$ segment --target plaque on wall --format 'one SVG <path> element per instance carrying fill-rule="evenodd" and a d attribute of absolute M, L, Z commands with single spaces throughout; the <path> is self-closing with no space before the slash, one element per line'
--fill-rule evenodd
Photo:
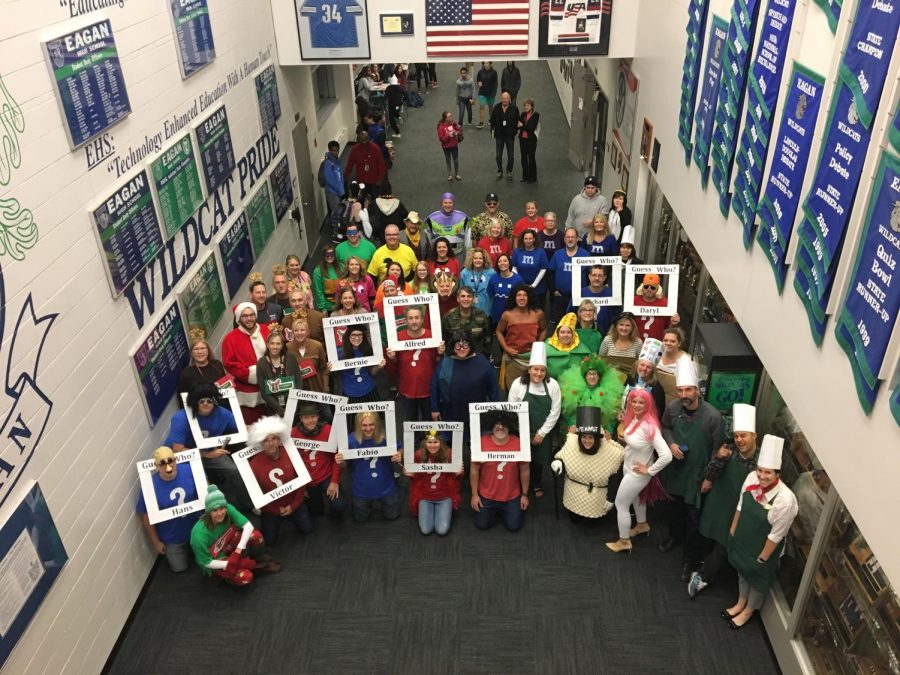
<path fill-rule="evenodd" d="M 104 265 L 113 295 L 118 297 L 126 288 L 154 258 L 164 245 L 146 169 L 142 170 L 104 199 L 102 203 L 92 211 L 95 229 L 103 254 Z"/>
<path fill-rule="evenodd" d="M 262 181 L 260 187 L 247 203 L 245 209 L 251 239 L 255 256 L 259 257 L 274 232 L 276 224 L 272 207 L 268 182 Z"/>
<path fill-rule="evenodd" d="M 172 21 L 182 78 L 185 79 L 196 73 L 215 59 L 216 55 L 210 20 L 207 0 L 170 0 L 170 17 Z"/>
<path fill-rule="evenodd" d="M 218 322 L 224 313 L 226 308 L 225 298 L 215 255 L 210 251 L 191 277 L 178 296 L 186 323 L 188 334 L 195 328 L 202 328 L 206 336 L 211 336 Z"/>
<path fill-rule="evenodd" d="M 269 180 L 275 207 L 275 222 L 279 224 L 290 208 L 294 199 L 292 181 L 288 159 L 285 154 L 276 164 L 271 173 Z"/>
<path fill-rule="evenodd" d="M 241 213 L 235 221 L 225 232 L 218 242 L 219 249 L 222 260 L 229 302 L 238 293 L 244 280 L 252 269 L 254 260 L 247 223 L 247 216 L 246 211 Z"/>
<path fill-rule="evenodd" d="M 131 110 L 110 20 L 104 20 L 66 34 L 43 43 L 44 54 L 50 69 L 51 78 L 55 84 L 54 92 L 63 112 L 67 137 L 73 150 L 83 145 L 130 114 Z"/>
<path fill-rule="evenodd" d="M 263 134 L 272 128 L 281 115 L 281 108 L 274 65 L 270 65 L 254 77 L 257 100 L 260 116 L 262 130 Z"/>
<path fill-rule="evenodd" d="M 161 154 L 151 165 L 153 179 L 165 231 L 165 238 L 168 239 L 175 234 L 204 201 L 204 197 L 190 135 L 187 135 Z"/>
<path fill-rule="evenodd" d="M 207 194 L 212 194 L 220 185 L 226 181 L 233 171 L 236 165 L 226 110 L 224 104 L 197 126 L 195 130 Z"/>
<path fill-rule="evenodd" d="M 585 56 L 608 55 L 609 49 L 611 18 L 613 0 L 585 0 L 581 2 L 568 2 L 564 0 L 549 0 L 541 3 L 541 10 L 539 20 L 539 29 L 538 56 L 543 57 L 581 57 Z"/>

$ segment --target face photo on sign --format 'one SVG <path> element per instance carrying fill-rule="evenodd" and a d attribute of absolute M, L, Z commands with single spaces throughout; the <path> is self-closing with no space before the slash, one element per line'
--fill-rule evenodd
<path fill-rule="evenodd" d="M 311 477 L 290 436 L 286 435 L 279 435 L 277 440 L 266 437 L 259 446 L 254 445 L 239 451 L 232 456 L 255 508 L 259 509 L 273 501 L 299 489 L 311 482 Z M 290 479 L 281 468 L 272 468 L 265 473 L 269 483 L 275 487 L 261 485 L 253 467 L 255 457 L 267 453 L 271 456 L 275 454 L 286 453 L 295 476 Z"/>
<path fill-rule="evenodd" d="M 572 259 L 572 305 L 577 306 L 585 298 L 589 299 L 596 307 L 622 305 L 622 278 L 624 266 L 620 256 L 595 256 L 585 257 L 577 256 Z M 585 290 L 590 290 L 590 279 L 593 272 L 593 266 L 603 266 L 606 278 L 604 285 L 612 294 L 607 297 L 595 297 L 584 294 Z M 587 277 L 588 285 L 584 286 L 581 281 Z"/>
<path fill-rule="evenodd" d="M 202 429 L 190 406 L 187 405 L 187 394 L 182 394 L 182 399 L 184 403 L 184 409 L 196 447 L 200 450 L 222 447 L 245 442 L 247 438 L 247 429 L 237 400 L 236 389 L 219 389 L 219 400 L 212 404 L 222 406 L 231 411 L 234 417 L 238 432 L 234 434 L 210 437 L 206 431 Z M 198 406 L 198 411 L 201 413 L 208 408 L 211 414 L 213 408 L 209 404 L 202 402 Z"/>
<path fill-rule="evenodd" d="M 385 299 L 385 312 L 392 310 L 403 314 L 406 320 L 405 328 L 398 329 L 396 322 L 385 321 L 385 325 L 388 348 L 395 352 L 400 351 L 433 348 L 438 347 L 442 340 L 439 303 L 437 293 L 398 296 Z M 408 333 L 417 327 L 423 328 L 430 333 L 430 337 L 412 338 L 400 340 L 398 336 L 404 329 Z M 411 325 L 409 313 L 413 313 Z"/>
<path fill-rule="evenodd" d="M 347 397 L 311 391 L 293 389 L 289 392 L 283 419 L 288 426 L 311 432 L 313 429 L 306 426 L 309 422 L 314 426 L 324 424 L 330 425 L 330 432 L 326 440 L 314 440 L 306 437 L 294 438 L 294 445 L 299 449 L 315 450 L 333 453 L 337 452 L 337 442 L 334 422 L 338 407 L 348 403 Z M 316 417 L 318 422 L 314 421 Z"/>
<path fill-rule="evenodd" d="M 627 265 L 625 269 L 624 310 L 639 316 L 671 316 L 677 313 L 679 265 Z"/>
<path fill-rule="evenodd" d="M 339 451 L 346 460 L 363 458 L 372 459 L 382 456 L 391 456 L 397 452 L 397 442 L 395 405 L 394 401 L 382 401 L 378 402 L 358 403 L 339 406 L 333 425 L 333 431 L 336 437 Z M 357 446 L 365 444 L 366 447 L 350 447 L 350 436 L 354 437 L 353 445 Z"/>
<path fill-rule="evenodd" d="M 527 401 L 516 403 L 469 403 L 471 458 L 472 462 L 531 461 L 531 439 Z"/>
<path fill-rule="evenodd" d="M 377 312 L 345 316 L 329 317 L 323 320 L 327 356 L 333 372 L 343 370 L 379 365 L 384 357 Z M 338 348 L 336 335 L 339 331 L 342 336 L 342 346 Z M 354 356 L 354 351 L 359 351 L 361 356 Z"/>
<path fill-rule="evenodd" d="M 204 504 L 207 491 L 207 479 L 203 468 L 199 450 L 193 449 L 175 453 L 157 451 L 155 458 L 136 463 L 142 495 L 150 524 L 155 524 L 204 510 Z"/>
<path fill-rule="evenodd" d="M 464 424 L 460 422 L 404 422 L 403 427 L 404 469 L 411 473 L 457 473 L 463 469 L 463 438 Z"/>

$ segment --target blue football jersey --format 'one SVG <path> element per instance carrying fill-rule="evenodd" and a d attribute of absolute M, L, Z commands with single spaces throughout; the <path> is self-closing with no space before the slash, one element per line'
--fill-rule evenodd
<path fill-rule="evenodd" d="M 306 0 L 300 9 L 300 16 L 308 17 L 313 48 L 346 48 L 359 47 L 356 20 L 363 15 L 363 10 L 356 0 Z"/>

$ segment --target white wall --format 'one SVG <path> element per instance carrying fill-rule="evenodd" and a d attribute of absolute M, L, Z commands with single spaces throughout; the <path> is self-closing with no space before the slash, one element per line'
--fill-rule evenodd
<path fill-rule="evenodd" d="M 6 365 L 18 310 L 30 293 L 37 317 L 58 314 L 47 335 L 36 380 L 53 405 L 46 431 L 22 477 L 0 513 L 0 522 L 20 500 L 23 486 L 31 479 L 41 484 L 70 560 L 5 666 L 4 672 L 100 672 L 155 559 L 133 514 L 137 490 L 134 462 L 147 457 L 166 435 L 169 413 L 150 430 L 128 354 L 175 296 L 174 292 L 161 302 L 158 269 L 155 313 L 140 330 L 125 298 L 112 299 L 88 210 L 124 181 L 104 163 L 88 171 L 84 150 L 70 151 L 39 43 L 106 17 L 111 19 L 133 113 L 109 131 L 118 156 L 162 129 L 164 121 L 185 110 L 202 91 L 211 91 L 237 69 L 238 77 L 224 94 L 236 158 L 244 155 L 262 133 L 252 75 L 258 59 L 279 63 L 269 4 L 224 0 L 209 3 L 217 57 L 213 64 L 187 80 L 181 79 L 166 3 L 132 0 L 70 20 L 67 2 L 5 1 L 0 26 L 0 77 L 10 96 L 21 106 L 26 128 L 20 135 L 22 160 L 8 184 L 0 187 L 0 199 L 15 199 L 32 212 L 40 236 L 17 260 L 0 244 L 6 315 L 0 363 Z M 278 73 L 283 114 L 276 127 L 281 151 L 288 155 L 299 194 L 290 132 L 297 110 L 309 120 L 311 151 L 320 156 L 324 137 L 341 136 L 353 123 L 352 110 L 339 105 L 321 131 L 317 127 L 308 68 L 297 68 L 288 81 Z M 289 251 L 305 256 L 305 243 L 298 241 L 295 226 L 283 221 L 255 266 L 265 273 Z M 15 353 L 9 373 L 26 370 L 33 353 Z M 226 224 L 230 224 L 242 211 L 239 185 L 230 190 L 236 205 Z M 229 325 L 227 315 L 212 338 L 217 342 Z M 11 440 L 3 438 L 2 455 L 9 458 Z"/>
<path fill-rule="evenodd" d="M 681 76 L 687 16 L 687 0 L 644 0 L 640 6 L 641 37 L 633 67 L 640 80 L 636 119 L 650 118 L 662 147 L 657 180 L 754 347 L 895 587 L 900 586 L 900 545 L 896 536 L 896 516 L 900 511 L 900 494 L 893 479 L 900 473 L 900 432 L 889 411 L 887 392 L 883 390 L 870 417 L 865 415 L 859 405 L 848 360 L 833 337 L 833 323 L 820 350 L 811 339 L 804 309 L 792 287 L 790 274 L 783 296 L 777 295 L 771 269 L 758 245 L 745 253 L 741 242 L 742 228 L 735 215 L 725 220 L 719 212 L 716 190 L 702 191 L 697 168 L 685 166 L 677 132 Z M 800 61 L 827 76 L 841 44 L 831 34 L 818 7 L 811 3 L 799 3 L 797 24 L 790 42 L 788 58 L 798 52 Z M 710 11 L 727 18 L 731 3 L 727 0 L 713 0 Z M 632 163 L 632 184 L 649 169 L 637 158 Z M 826 93 L 820 117 L 825 118 L 830 93 Z M 810 156 L 818 156 L 818 141 Z M 862 185 L 866 185 L 871 176 L 864 176 Z M 799 11 L 808 4 L 806 15 Z M 864 209 L 857 208 L 857 219 Z"/>

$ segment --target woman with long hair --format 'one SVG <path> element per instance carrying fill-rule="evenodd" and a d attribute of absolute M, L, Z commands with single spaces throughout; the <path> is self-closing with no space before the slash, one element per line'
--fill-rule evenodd
<path fill-rule="evenodd" d="M 503 353 L 501 363 L 501 387 L 508 390 L 514 380 L 526 372 L 529 362 L 528 355 L 534 342 L 542 342 L 546 337 L 547 328 L 545 315 L 538 305 L 534 291 L 529 285 L 522 284 L 513 288 L 507 303 L 507 307 L 497 324 L 495 335 Z"/>
<path fill-rule="evenodd" d="M 540 303 L 544 296 L 546 287 L 544 281 L 549 264 L 544 248 L 538 248 L 538 239 L 536 231 L 527 228 L 520 236 L 521 245 L 512 251 L 513 271 L 519 274 L 524 280 L 529 285 L 534 289 L 536 300 Z"/>
<path fill-rule="evenodd" d="M 343 395 L 348 397 L 350 403 L 371 402 L 380 400 L 374 377 L 386 365 L 383 358 L 379 365 L 350 368 L 339 371 Z M 365 358 L 373 355 L 373 349 L 370 342 L 368 327 L 358 324 L 349 326 L 344 334 L 341 350 L 341 355 L 344 360 Z M 329 364 L 329 369 L 333 369 L 333 364 Z"/>
<path fill-rule="evenodd" d="M 597 354 L 603 337 L 597 329 L 596 321 L 597 315 L 597 308 L 590 299 L 584 298 L 578 306 L 576 313 L 577 318 L 576 331 L 580 341 L 588 352 Z"/>
<path fill-rule="evenodd" d="M 435 532 L 438 536 L 444 536 L 449 532 L 453 511 L 458 509 L 460 501 L 459 479 L 463 472 L 423 472 L 411 473 L 405 470 L 403 474 L 410 478 L 410 490 L 408 503 L 411 514 L 418 519 L 420 531 L 424 536 Z M 452 450 L 436 430 L 432 430 L 424 438 L 415 452 L 414 461 L 420 464 L 448 464 L 451 460 Z"/>
<path fill-rule="evenodd" d="M 490 315 L 494 327 L 498 324 L 502 315 L 506 308 L 512 289 L 520 285 L 524 285 L 524 281 L 521 276 L 512 271 L 512 263 L 509 253 L 500 253 L 495 262 L 495 275 L 489 280 L 488 293 L 491 299 Z"/>
<path fill-rule="evenodd" d="M 620 187 L 613 191 L 611 199 L 611 207 L 608 215 L 609 231 L 617 238 L 621 238 L 624 228 L 632 225 L 632 213 L 630 209 L 627 205 L 627 197 L 624 188 Z M 633 239 L 632 241 L 632 250 L 633 248 Z"/>
<path fill-rule="evenodd" d="M 376 294 L 376 289 L 373 280 L 366 272 L 366 266 L 360 259 L 355 256 L 350 256 L 347 260 L 345 270 L 343 276 L 339 278 L 336 285 L 338 289 L 351 288 L 355 294 L 357 299 L 358 305 L 366 311 L 371 311 L 372 307 L 372 303 Z"/>
<path fill-rule="evenodd" d="M 491 308 L 491 302 L 488 291 L 491 278 L 495 275 L 490 259 L 485 250 L 478 247 L 474 247 L 467 250 L 464 267 L 460 274 L 460 286 L 469 286 L 475 293 L 475 306 L 486 314 L 490 314 Z"/>
<path fill-rule="evenodd" d="M 447 181 L 462 180 L 459 171 L 459 160 L 458 147 L 460 142 L 463 138 L 463 133 L 460 124 L 454 120 L 452 112 L 446 110 L 442 114 L 437 126 L 437 136 L 443 150 L 448 174 Z"/>
<path fill-rule="evenodd" d="M 336 308 L 331 312 L 330 316 L 343 316 L 364 313 L 365 311 L 360 305 L 356 294 L 352 287 L 348 286 L 343 288 L 339 288 L 337 294 L 337 299 Z"/>
<path fill-rule="evenodd" d="M 296 387 L 305 390 L 325 393 L 329 392 L 329 366 L 325 349 L 321 342 L 310 337 L 310 329 L 307 319 L 297 318 L 292 322 L 292 339 L 287 345 L 288 352 L 295 358 L 299 368 L 299 375 Z"/>
<path fill-rule="evenodd" d="M 662 346 L 660 342 L 652 338 L 647 338 L 643 343 L 641 351 L 635 364 L 634 373 L 628 376 L 625 383 L 626 387 L 625 393 L 626 397 L 632 388 L 639 388 L 649 391 L 654 401 L 655 409 L 660 413 L 665 410 L 665 402 L 666 398 L 664 388 L 657 378 L 657 367 L 662 351 Z M 624 419 L 624 405 L 622 415 Z"/>
<path fill-rule="evenodd" d="M 641 349 L 642 341 L 639 336 L 637 324 L 632 313 L 628 312 L 623 312 L 616 318 L 607 335 L 603 339 L 598 352 L 600 356 L 626 357 L 637 358 Z"/>
<path fill-rule="evenodd" d="M 432 247 L 432 254 L 429 260 L 429 269 L 432 275 L 436 276 L 440 272 L 446 273 L 450 274 L 458 280 L 461 272 L 459 261 L 453 256 L 451 244 L 446 237 L 437 237 L 434 241 Z"/>
<path fill-rule="evenodd" d="M 606 215 L 599 213 L 593 217 L 591 229 L 582 238 L 581 245 L 588 251 L 591 256 L 612 256 L 617 254 L 619 249 L 616 237 L 609 231 L 608 219 Z"/>
<path fill-rule="evenodd" d="M 413 277 L 407 285 L 405 293 L 409 295 L 424 294 L 433 292 L 433 276 L 430 271 L 427 261 L 420 260 L 415 267 Z"/>
<path fill-rule="evenodd" d="M 522 177 L 519 182 L 532 183 L 537 182 L 536 151 L 538 138 L 537 133 L 539 125 L 540 114 L 534 109 L 534 101 L 529 98 L 524 101 L 523 110 L 520 114 L 518 124 L 518 130 L 520 142 L 520 150 L 522 169 Z"/>
<path fill-rule="evenodd" d="M 215 384 L 227 376 L 224 366 L 220 360 L 215 359 L 212 349 L 205 336 L 205 332 L 202 328 L 195 326 L 189 330 L 190 343 L 189 364 L 181 371 L 177 384 L 177 393 L 188 393 L 201 383 Z M 179 396 L 179 405 L 181 401 Z"/>
<path fill-rule="evenodd" d="M 294 254 L 290 254 L 286 256 L 285 265 L 289 289 L 298 289 L 303 290 L 309 293 L 309 308 L 313 308 L 312 287 L 312 281 L 308 273 L 302 270 L 302 264 L 298 256 Z"/>
<path fill-rule="evenodd" d="M 624 422 L 625 455 L 623 467 L 624 474 L 615 500 L 619 540 L 605 544 L 612 552 L 632 551 L 631 537 L 641 534 L 649 534 L 651 528 L 647 522 L 647 510 L 646 499 L 641 499 L 641 493 L 651 481 L 672 459 L 672 453 L 662 436 L 659 419 L 653 397 L 645 389 L 634 389 L 628 394 Z M 637 524 L 632 528 L 630 508 L 634 507 Z M 657 459 L 652 461 L 655 452 Z"/>
<path fill-rule="evenodd" d="M 662 355 L 657 367 L 658 371 L 675 375 L 677 364 L 679 360 L 693 361 L 691 355 L 683 350 L 684 338 L 684 333 L 680 327 L 676 326 L 671 326 L 666 328 L 661 339 L 662 345 Z"/>
<path fill-rule="evenodd" d="M 341 271 L 336 259 L 335 247 L 331 244 L 326 244 L 323 249 L 321 263 L 313 270 L 312 281 L 315 309 L 327 313 L 333 310 L 335 306 L 335 295 L 337 288 L 337 281 L 341 275 Z"/>
<path fill-rule="evenodd" d="M 500 255 L 511 255 L 512 251 L 512 246 L 509 238 L 505 235 L 503 226 L 497 218 L 492 218 L 485 234 L 477 243 L 478 247 L 486 251 L 490 259 L 492 264 L 495 268 Z"/>
<path fill-rule="evenodd" d="M 259 391 L 265 404 L 272 415 L 283 417 L 288 394 L 291 388 L 299 388 L 301 379 L 299 366 L 295 356 L 287 348 L 283 334 L 278 324 L 277 328 L 273 328 L 266 339 L 266 351 L 256 364 Z"/>

